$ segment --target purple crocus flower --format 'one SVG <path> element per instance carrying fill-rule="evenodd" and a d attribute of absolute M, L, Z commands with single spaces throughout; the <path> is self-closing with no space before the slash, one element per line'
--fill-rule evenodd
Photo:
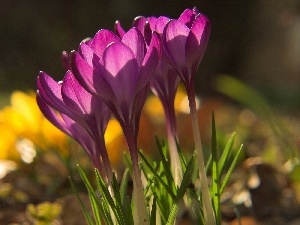
<path fill-rule="evenodd" d="M 109 30 L 100 30 L 91 41 L 90 43 L 81 43 L 78 52 L 73 52 L 71 56 L 71 66 L 77 79 L 85 89 L 100 99 L 109 107 L 121 126 L 126 137 L 132 161 L 133 169 L 133 182 L 134 184 L 133 197 L 136 209 L 134 215 L 135 224 L 148 224 L 149 220 L 145 205 L 141 178 L 141 174 L 138 164 L 138 158 L 137 139 L 139 122 L 142 108 L 146 99 L 149 87 L 149 82 L 157 66 L 161 53 L 161 42 L 158 34 L 154 33 L 151 38 L 148 48 L 141 32 L 137 28 L 133 28 L 126 32 L 121 38 Z"/>
<path fill-rule="evenodd" d="M 192 121 L 193 134 L 195 143 L 195 147 L 199 169 L 199 174 L 203 196 L 203 203 L 205 215 L 205 220 L 206 224 L 216 224 L 212 207 L 206 174 L 201 141 L 198 120 L 195 97 L 194 84 L 196 74 L 199 64 L 201 61 L 207 46 L 210 34 L 210 28 L 211 30 L 210 22 L 206 16 L 202 14 L 200 14 L 196 8 L 192 9 L 187 9 L 182 13 L 178 19 L 174 19 L 167 22 L 164 28 L 162 37 L 164 50 L 167 56 L 168 60 L 174 67 L 177 71 L 186 88 L 188 97 Z"/>
<path fill-rule="evenodd" d="M 105 145 L 104 138 L 104 134 L 106 127 L 111 115 L 110 111 L 105 104 L 90 94 L 84 89 L 82 87 L 75 78 L 72 72 L 68 69 L 62 82 L 57 82 L 44 72 L 40 72 L 37 83 L 38 90 L 37 95 L 37 102 L 41 110 L 45 117 L 61 130 L 78 141 L 85 150 L 95 166 L 107 180 L 107 182 L 110 182 L 112 177 L 112 171 Z"/>
<path fill-rule="evenodd" d="M 158 64 L 154 74 L 150 81 L 150 86 L 153 92 L 158 96 L 162 103 L 164 109 L 166 120 L 166 126 L 169 148 L 171 163 L 171 168 L 176 186 L 180 186 L 182 178 L 182 170 L 176 144 L 176 138 L 178 137 L 174 104 L 175 97 L 178 85 L 179 85 L 180 79 L 176 70 L 168 61 L 167 55 L 163 52 L 162 57 Z M 132 26 L 138 28 L 142 33 L 147 43 L 150 42 L 153 31 L 157 33 L 162 36 L 164 28 L 167 23 L 170 19 L 166 17 L 162 16 L 158 18 L 154 17 L 147 17 L 139 16 L 134 19 Z M 125 32 L 118 20 L 115 24 L 115 31 L 121 38 Z"/>
<path fill-rule="evenodd" d="M 170 63 L 175 67 L 179 74 L 182 80 L 188 89 L 193 89 L 194 81 L 198 66 L 201 61 L 207 46 L 210 34 L 210 28 L 211 30 L 210 22 L 207 17 L 203 14 L 199 13 L 195 7 L 194 9 L 186 9 L 177 20 L 170 20 L 164 28 L 163 35 L 163 42 L 165 51 L 168 57 Z"/>
<path fill-rule="evenodd" d="M 171 98 L 167 98 L 175 89 L 173 84 L 164 83 L 165 79 L 171 81 L 176 76 L 166 72 L 167 68 L 165 64 L 169 63 L 177 72 L 185 86 L 189 100 L 195 144 L 199 166 L 199 174 L 203 191 L 203 200 L 205 211 L 205 216 L 207 224 L 215 224 L 210 198 L 205 170 L 200 136 L 195 98 L 194 83 L 197 70 L 207 46 L 210 34 L 210 22 L 206 16 L 199 13 L 197 9 L 193 8 L 194 9 L 187 9 L 182 13 L 178 19 L 172 19 L 162 16 L 158 18 L 152 17 L 147 18 L 143 17 L 137 17 L 132 25 L 140 29 L 145 37 L 146 40 L 149 40 L 149 29 L 160 34 L 162 38 L 163 48 L 163 53 L 160 64 L 157 69 L 158 71 L 157 76 L 153 76 L 152 87 L 156 92 L 161 94 L 160 98 L 165 108 L 170 109 L 171 107 L 171 102 L 164 101 L 167 99 L 171 101 Z M 115 29 L 118 34 L 122 34 L 123 30 L 120 23 L 116 23 Z M 168 73 L 168 77 L 162 78 L 161 76 L 167 76 Z M 163 85 L 165 89 L 161 89 Z M 162 92 L 165 90 L 170 92 Z"/>
<path fill-rule="evenodd" d="M 137 125 L 135 115 L 137 110 L 135 106 L 139 97 L 139 93 L 147 86 L 160 58 L 160 40 L 157 34 L 154 34 L 150 45 L 147 51 L 144 39 L 140 31 L 135 28 L 133 28 L 125 34 L 122 39 L 110 31 L 106 30 L 100 30 L 89 45 L 85 43 L 81 43 L 78 52 L 73 52 L 72 57 L 72 68 L 77 79 L 89 92 L 98 96 L 101 100 L 107 104 L 124 129 L 129 124 L 133 124 Z"/>

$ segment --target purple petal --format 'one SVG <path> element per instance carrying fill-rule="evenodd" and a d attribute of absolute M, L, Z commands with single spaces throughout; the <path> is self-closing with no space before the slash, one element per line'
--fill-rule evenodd
<path fill-rule="evenodd" d="M 93 39 L 94 38 L 88 37 L 84 39 L 80 42 L 83 43 L 84 43 L 90 47 Z"/>
<path fill-rule="evenodd" d="M 149 47 L 151 40 L 153 31 L 155 31 L 155 26 L 157 19 L 156 17 L 152 16 L 147 18 L 147 22 L 145 24 L 144 33 L 144 37 L 147 44 Z"/>
<path fill-rule="evenodd" d="M 114 43 L 108 46 L 103 55 L 103 59 L 105 68 L 106 68 L 107 72 L 105 76 L 107 80 L 113 89 L 117 99 L 121 101 L 125 99 L 130 99 L 135 89 L 135 86 L 138 74 L 138 67 L 136 59 L 134 54 L 130 48 L 121 42 L 117 42 L 119 43 Z"/>
<path fill-rule="evenodd" d="M 195 8 L 193 9 L 188 9 L 184 10 L 184 11 L 180 16 L 178 19 L 180 21 L 185 24 L 186 24 L 187 27 L 191 28 L 192 25 L 194 20 L 195 20 L 196 15 L 198 14 L 198 10 Z"/>
<path fill-rule="evenodd" d="M 97 56 L 91 48 L 91 47 L 86 44 L 85 42 L 81 42 L 79 47 L 78 51 L 84 60 L 91 66 L 93 66 L 93 62 L 94 62 L 96 56 L 96 60 L 100 61 L 99 57 Z"/>
<path fill-rule="evenodd" d="M 69 135 L 70 136 L 72 136 L 70 131 L 69 128 L 58 114 L 47 104 L 46 103 L 40 95 L 39 92 L 37 92 L 36 99 L 38 105 L 41 111 L 46 118 L 55 126 L 63 132 Z"/>
<path fill-rule="evenodd" d="M 174 102 L 174 99 L 178 85 L 180 81 L 180 77 L 179 77 L 177 72 L 174 68 L 174 67 L 162 60 L 161 59 L 156 69 L 155 73 L 151 79 L 150 84 L 153 91 L 156 95 L 158 95 L 161 100 L 163 104 L 167 102 Z"/>
<path fill-rule="evenodd" d="M 134 28 L 131 28 L 124 36 L 123 35 L 122 42 L 130 48 L 134 54 L 138 64 L 138 67 L 141 67 L 146 51 L 146 46 L 144 38 L 142 34 L 138 29 Z"/>
<path fill-rule="evenodd" d="M 155 31 L 155 26 L 158 18 L 153 16 L 149 17 L 147 19 L 150 25 L 151 30 L 154 31 Z"/>
<path fill-rule="evenodd" d="M 41 97 L 48 104 L 57 111 L 62 112 L 70 116 L 70 112 L 67 110 L 62 98 L 61 93 L 61 84 L 52 79 L 51 77 L 44 72 L 40 72 L 38 77 L 37 84 L 38 90 Z"/>
<path fill-rule="evenodd" d="M 170 19 L 164 16 L 160 16 L 157 20 L 155 24 L 155 29 L 154 29 L 158 34 L 162 35 L 165 27 L 166 25 L 170 20 Z"/>
<path fill-rule="evenodd" d="M 83 148 L 94 163 L 94 160 L 96 160 L 94 157 L 94 156 L 96 153 L 95 141 L 93 139 L 85 128 L 71 119 L 67 116 L 63 114 L 61 114 L 62 118 L 69 130 L 70 134 L 70 136 L 76 140 Z"/>
<path fill-rule="evenodd" d="M 93 161 L 95 160 L 94 157 L 96 151 L 95 144 L 95 143 L 92 138 L 87 131 L 81 125 L 77 123 L 66 115 L 64 114 L 58 114 L 48 105 L 45 102 L 38 93 L 37 96 L 37 103 L 41 111 L 46 118 L 59 129 L 63 132 L 75 139 L 85 150 L 86 152 Z"/>
<path fill-rule="evenodd" d="M 195 6 L 193 9 L 194 12 L 197 16 L 199 13 L 198 8 Z"/>
<path fill-rule="evenodd" d="M 164 48 L 166 53 L 172 64 L 178 71 L 182 71 L 185 70 L 186 66 L 185 51 L 186 40 L 189 33 L 189 29 L 186 25 L 181 22 L 177 20 L 170 20 L 165 27 L 163 35 L 164 44 Z"/>
<path fill-rule="evenodd" d="M 120 40 L 120 38 L 110 30 L 103 30 L 105 29 L 98 31 L 94 37 L 92 43 L 91 42 L 91 47 L 96 55 L 98 55 L 99 58 L 102 58 L 102 55 L 104 51 L 109 44 L 113 42 L 119 42 Z"/>
<path fill-rule="evenodd" d="M 103 69 L 105 68 L 97 68 L 97 70 L 96 70 L 92 67 L 76 52 L 72 52 L 71 57 L 71 64 L 74 75 L 81 85 L 87 90 L 91 93 L 95 94 L 96 95 L 101 95 L 101 98 L 106 99 L 110 99 L 114 98 L 114 94 L 112 89 L 107 81 L 104 76 L 105 73 L 108 73 Z M 105 100 L 102 101 L 106 102 Z"/>
<path fill-rule="evenodd" d="M 83 115 L 92 113 L 91 112 L 91 100 L 92 96 L 84 89 L 83 88 L 75 78 L 72 72 L 68 71 L 65 76 L 63 81 L 62 88 L 62 97 L 66 105 L 72 113 L 80 117 L 83 117 Z"/>
<path fill-rule="evenodd" d="M 152 35 L 152 38 L 146 54 L 143 61 L 138 80 L 137 88 L 136 92 L 140 92 L 149 82 L 156 68 L 161 57 L 162 52 L 162 48 L 161 39 L 158 34 L 155 31 Z"/>
<path fill-rule="evenodd" d="M 111 117 L 111 111 L 103 102 L 98 100 L 99 99 L 93 98 L 92 99 L 92 103 L 91 101 L 92 106 L 93 114 L 94 112 L 96 122 L 99 126 L 98 129 L 104 134 L 105 131 L 108 123 Z M 99 113 L 100 112 L 102 113 Z"/>
<path fill-rule="evenodd" d="M 136 27 L 144 36 L 144 30 L 146 22 L 148 21 L 146 17 L 140 16 L 139 16 L 135 18 L 133 22 L 132 27 Z"/>
<path fill-rule="evenodd" d="M 114 29 L 116 34 L 121 38 L 123 37 L 126 32 L 125 31 L 122 27 L 120 21 L 116 21 L 115 24 L 115 25 Z"/>
<path fill-rule="evenodd" d="M 194 21 L 186 42 L 186 51 L 185 55 L 187 60 L 187 64 L 190 66 L 194 67 L 194 71 L 195 70 L 202 59 L 203 56 L 207 46 L 210 34 L 211 29 L 211 25 L 210 22 L 206 16 L 202 14 L 199 14 Z"/>

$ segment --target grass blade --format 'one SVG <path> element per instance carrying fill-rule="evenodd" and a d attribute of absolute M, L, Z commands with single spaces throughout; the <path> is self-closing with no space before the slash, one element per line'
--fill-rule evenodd
<path fill-rule="evenodd" d="M 157 137 L 156 138 L 156 142 L 158 149 L 159 154 L 160 154 L 162 165 L 163 165 L 165 174 L 169 184 L 173 184 L 174 182 L 174 181 L 171 170 L 170 171 L 170 166 L 167 160 L 167 156 L 164 153 L 163 148 L 160 143 Z"/>
<path fill-rule="evenodd" d="M 212 113 L 212 130 L 211 145 L 212 165 L 212 184 L 211 191 L 212 201 L 216 219 L 217 224 L 220 224 L 221 222 L 220 202 L 220 192 L 219 187 L 220 183 L 219 168 L 218 164 L 219 160 L 217 145 L 216 133 L 215 120 L 214 113 Z"/>
<path fill-rule="evenodd" d="M 90 197 L 91 204 L 97 204 L 99 211 L 101 215 L 105 220 L 108 224 L 112 224 L 112 221 L 109 213 L 104 206 L 105 206 L 106 201 L 102 199 L 102 201 L 100 201 L 100 200 L 88 179 L 86 175 L 82 169 L 78 164 L 77 166 L 78 170 L 81 177 L 88 191 L 89 199 Z"/>
<path fill-rule="evenodd" d="M 168 220 L 166 224 L 167 225 L 173 225 L 175 222 L 178 211 L 179 210 L 177 204 L 173 204 L 173 206 L 170 214 L 168 218 Z"/>
<path fill-rule="evenodd" d="M 93 225 L 93 223 L 91 217 L 88 212 L 81 199 L 79 195 L 72 179 L 70 178 L 72 177 L 69 177 L 69 181 L 71 185 L 71 187 L 76 196 L 76 197 L 78 200 L 83 213 L 86 220 L 88 224 L 89 225 Z"/>
<path fill-rule="evenodd" d="M 222 194 L 228 182 L 230 176 L 238 161 L 239 157 L 241 154 L 243 147 L 243 145 L 241 145 L 233 160 L 233 161 L 230 166 L 224 178 L 221 183 L 220 192 L 220 194 Z"/>
<path fill-rule="evenodd" d="M 219 163 L 219 173 L 221 177 L 224 172 L 224 169 L 226 164 L 228 161 L 232 148 L 235 139 L 236 133 L 234 132 L 231 136 L 225 147 L 223 152 L 220 158 Z"/>
<path fill-rule="evenodd" d="M 156 223 L 156 213 L 157 209 L 156 204 L 156 197 L 153 197 L 152 208 L 151 206 L 150 221 L 150 225 L 155 225 Z"/>
<path fill-rule="evenodd" d="M 171 189 L 162 179 L 153 168 L 151 165 L 142 153 L 139 150 L 139 155 L 140 155 L 143 161 L 159 182 L 166 190 L 170 196 L 171 196 L 174 201 L 176 197 L 175 195 Z"/>
<path fill-rule="evenodd" d="M 97 225 L 101 225 L 101 221 L 100 214 L 96 201 L 91 194 L 90 196 L 89 194 L 90 200 L 90 201 L 94 217 L 95 221 Z"/>
<path fill-rule="evenodd" d="M 129 170 L 127 167 L 124 172 L 120 186 L 120 194 L 122 202 L 123 205 L 125 201 L 125 200 L 127 197 L 126 192 L 127 194 L 127 190 L 129 178 L 130 175 Z"/>
<path fill-rule="evenodd" d="M 184 195 L 186 192 L 186 190 L 191 181 L 191 179 L 193 172 L 194 165 L 195 159 L 195 154 L 193 154 L 193 155 L 189 161 L 187 165 L 186 170 L 183 176 L 183 178 L 180 187 L 177 192 L 176 201 L 174 202 L 177 202 L 182 199 Z"/>

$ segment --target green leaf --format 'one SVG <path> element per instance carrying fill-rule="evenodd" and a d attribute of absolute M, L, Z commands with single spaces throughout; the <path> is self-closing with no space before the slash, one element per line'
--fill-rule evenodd
<path fill-rule="evenodd" d="M 89 215 L 88 211 L 84 205 L 78 193 L 73 181 L 71 177 L 69 177 L 69 181 L 71 185 L 71 187 L 76 196 L 77 200 L 78 199 L 81 209 L 88 224 L 89 225 L 93 225 L 93 224 L 90 214 Z"/>
<path fill-rule="evenodd" d="M 165 189 L 172 198 L 174 201 L 176 197 L 172 190 L 162 179 L 159 174 L 156 173 L 158 172 L 156 172 L 148 161 L 143 154 L 139 151 L 139 154 L 143 161 L 147 166 L 159 182 Z"/>
<path fill-rule="evenodd" d="M 193 155 L 189 161 L 186 168 L 180 187 L 177 192 L 176 201 L 174 202 L 177 202 L 181 200 L 186 192 L 187 188 L 191 182 L 191 178 L 193 173 L 194 164 L 195 160 L 195 154 L 193 154 Z"/>
<path fill-rule="evenodd" d="M 123 154 L 123 159 L 126 166 L 126 169 L 127 167 L 132 175 L 132 163 L 129 153 L 124 151 Z"/>
<path fill-rule="evenodd" d="M 211 144 L 212 164 L 212 188 L 211 186 L 212 198 L 213 206 L 215 214 L 217 224 L 220 224 L 221 219 L 220 206 L 220 190 L 219 186 L 220 184 L 219 169 L 218 165 L 219 159 L 217 148 L 216 130 L 215 126 L 215 122 L 214 113 L 212 113 L 212 131 Z"/>
<path fill-rule="evenodd" d="M 202 198 L 201 192 L 200 195 L 199 195 L 194 186 L 190 186 L 192 187 L 188 188 L 187 192 L 191 201 L 190 207 L 191 211 L 191 215 L 197 223 L 197 224 L 201 225 L 200 224 L 204 225 L 204 219 Z"/>
<path fill-rule="evenodd" d="M 235 131 L 231 136 L 225 147 L 223 152 L 220 158 L 219 163 L 219 170 L 220 178 L 224 172 L 225 166 L 229 159 L 230 154 L 232 150 L 232 148 L 236 134 Z"/>
<path fill-rule="evenodd" d="M 95 192 L 86 175 L 79 165 L 77 165 L 78 170 L 81 177 L 88 191 L 88 194 L 90 199 L 93 198 L 94 203 L 96 203 L 98 205 L 99 209 L 100 212 L 102 217 L 108 222 L 112 222 L 110 220 L 109 214 L 106 212 L 105 211 L 101 203 L 101 202 L 97 196 Z M 108 223 L 110 224 L 112 223 Z"/>
<path fill-rule="evenodd" d="M 144 190 L 147 202 L 148 201 L 150 201 L 151 196 L 152 198 L 153 191 L 155 192 L 156 189 L 159 188 L 157 183 L 155 179 L 155 174 L 154 176 L 151 172 L 147 173 L 146 174 L 145 169 L 143 171 L 147 180 L 147 182 L 146 186 Z M 159 169 L 160 165 L 155 163 L 153 163 L 154 169 L 156 172 Z M 142 163 L 142 168 L 145 168 L 145 165 L 144 167 Z M 154 185 L 157 188 L 153 188 Z"/>
<path fill-rule="evenodd" d="M 125 200 L 127 197 L 127 190 L 129 178 L 130 177 L 129 170 L 130 169 L 126 168 L 123 174 L 123 175 L 120 187 L 120 194 L 121 196 L 122 202 L 124 205 Z"/>
<path fill-rule="evenodd" d="M 155 190 L 153 193 L 154 197 L 158 200 L 156 202 L 159 208 L 161 213 L 160 213 L 162 221 L 162 224 L 168 223 L 167 222 L 169 214 L 168 207 L 164 207 L 163 202 L 156 194 Z"/>
<path fill-rule="evenodd" d="M 212 154 L 210 154 L 208 159 L 206 165 L 205 164 L 206 174 L 208 172 L 212 165 Z"/>
<path fill-rule="evenodd" d="M 178 208 L 177 204 L 173 204 L 173 206 L 167 222 L 166 225 L 173 225 L 176 219 L 177 214 L 179 209 Z"/>
<path fill-rule="evenodd" d="M 178 152 L 180 160 L 182 166 L 182 170 L 185 171 L 186 169 L 187 163 L 182 151 L 180 146 L 176 138 L 175 137 L 176 145 Z"/>
<path fill-rule="evenodd" d="M 162 166 L 163 164 L 165 174 L 168 181 L 168 184 L 173 184 L 174 182 L 174 181 L 170 167 L 170 165 L 168 161 L 167 162 L 167 157 L 163 150 L 163 149 L 157 137 L 156 138 L 156 142 L 158 149 L 159 155 L 160 153 L 161 160 Z"/>
<path fill-rule="evenodd" d="M 150 221 L 150 225 L 156 225 L 156 210 L 157 212 L 156 203 L 156 197 L 153 197 L 152 208 L 151 206 Z"/>
<path fill-rule="evenodd" d="M 232 174 L 233 170 L 235 167 L 238 161 L 239 157 L 241 154 L 243 147 L 243 145 L 241 145 L 233 160 L 233 161 L 230 166 L 226 174 L 221 183 L 220 192 L 220 194 L 222 194 L 229 180 L 230 175 Z"/>
<path fill-rule="evenodd" d="M 95 199 L 94 199 L 92 195 L 89 195 L 90 199 L 90 201 L 94 217 L 95 221 L 97 225 L 101 225 L 100 213 L 98 209 L 99 209 Z"/>
<path fill-rule="evenodd" d="M 110 221 L 113 221 L 113 216 L 115 216 L 116 219 L 120 225 L 123 224 L 124 224 L 124 220 L 122 216 L 122 213 L 120 213 L 120 209 L 118 207 L 110 193 L 109 189 L 102 178 L 98 170 L 99 169 L 95 169 L 96 180 L 97 182 L 97 186 L 99 190 L 102 197 L 101 199 L 102 201 L 105 205 L 107 210 L 106 211 L 106 215 L 109 219 L 110 217 Z M 114 189 L 114 185 L 112 184 L 113 191 L 115 191 Z M 113 211 L 114 215 L 111 215 Z M 109 210 L 112 210 L 112 212 L 111 211 Z"/>

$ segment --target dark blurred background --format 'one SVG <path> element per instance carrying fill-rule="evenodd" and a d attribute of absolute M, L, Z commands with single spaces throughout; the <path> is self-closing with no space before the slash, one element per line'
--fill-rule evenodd
<path fill-rule="evenodd" d="M 65 0 L 0 0 L 0 92 L 9 92 L 16 89 L 21 90 L 35 89 L 38 71 L 42 70 L 59 80 L 63 77 L 63 71 L 60 60 L 60 55 L 63 50 L 69 51 L 76 49 L 81 40 L 89 36 L 93 36 L 98 29 L 105 28 L 113 29 L 115 20 L 120 20 L 125 28 L 129 28 L 134 18 L 139 15 L 150 16 L 166 15 L 171 18 L 177 18 L 185 8 L 195 6 L 210 18 L 212 25 L 211 39 L 197 76 L 197 92 L 203 95 L 210 95 L 215 94 L 211 84 L 215 76 L 224 73 L 229 74 L 245 81 L 279 104 L 287 102 L 294 106 L 300 104 L 300 0 L 253 0 L 249 1 L 233 0 L 197 0 L 174 1 L 156 0 L 149 1 L 137 0 L 120 1 L 112 0 L 85 1 Z"/>

